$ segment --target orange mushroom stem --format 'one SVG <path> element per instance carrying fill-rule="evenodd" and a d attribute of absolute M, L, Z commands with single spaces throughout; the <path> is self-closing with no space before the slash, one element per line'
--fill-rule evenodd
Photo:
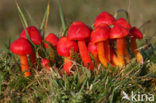
<path fill-rule="evenodd" d="M 143 57 L 137 48 L 136 39 L 137 38 L 132 38 L 131 41 L 131 45 L 130 43 L 131 47 L 131 48 L 137 60 L 137 62 L 143 64 Z"/>
<path fill-rule="evenodd" d="M 99 59 L 102 65 L 104 65 L 107 69 L 107 61 L 105 57 L 104 45 L 103 42 L 99 42 L 97 43 L 98 55 Z"/>
<path fill-rule="evenodd" d="M 80 55 L 84 64 L 84 66 L 88 67 L 86 66 L 88 66 L 90 70 L 93 70 L 94 66 L 93 68 L 93 63 L 89 55 L 85 41 L 81 40 L 82 41 L 78 41 L 78 44 Z"/>
<path fill-rule="evenodd" d="M 20 64 L 21 62 L 20 66 L 21 64 L 21 69 L 24 74 L 24 77 L 27 77 L 31 75 L 31 72 L 29 71 L 30 69 L 28 65 L 28 63 L 27 56 L 21 55 L 20 56 Z"/>
<path fill-rule="evenodd" d="M 73 63 L 71 61 L 72 58 L 71 57 L 68 57 L 64 58 L 64 64 L 63 71 L 65 71 L 67 75 L 69 75 L 71 70 L 70 70 L 72 67 Z"/>

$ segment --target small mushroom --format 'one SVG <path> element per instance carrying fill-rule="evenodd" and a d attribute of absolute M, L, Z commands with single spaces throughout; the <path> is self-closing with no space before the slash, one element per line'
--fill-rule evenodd
<path fill-rule="evenodd" d="M 66 57 L 64 59 L 64 64 L 63 71 L 65 71 L 67 75 L 69 75 L 71 70 L 70 70 L 72 66 L 72 61 L 71 63 L 72 58 L 71 55 L 72 57 L 71 51 L 76 52 L 78 52 L 78 46 L 76 42 L 74 41 L 70 41 L 72 40 L 67 39 L 67 37 L 61 37 L 58 42 L 57 45 L 57 51 L 58 55 Z"/>
<path fill-rule="evenodd" d="M 29 26 L 31 27 L 27 27 L 26 29 L 32 42 L 36 45 L 38 45 L 42 43 L 42 37 L 38 29 L 34 26 Z M 31 60 L 34 66 L 36 63 L 36 54 L 34 53 L 35 54 L 31 54 L 30 58 L 31 56 Z M 23 30 L 20 35 L 20 38 L 24 38 L 27 39 L 27 38 L 25 30 Z"/>
<path fill-rule="evenodd" d="M 119 18 L 115 23 L 114 25 L 119 25 L 123 27 L 124 27 L 124 28 L 129 30 L 131 27 L 130 23 L 128 23 L 128 21 L 123 18 Z"/>
<path fill-rule="evenodd" d="M 26 29 L 32 42 L 36 45 L 38 45 L 42 43 L 42 37 L 39 30 L 34 26 L 29 26 L 31 27 L 27 27 Z M 20 35 L 20 38 L 24 38 L 27 39 L 26 33 L 25 30 L 23 30 Z"/>
<path fill-rule="evenodd" d="M 143 37 L 143 35 L 139 29 L 135 27 L 132 27 L 130 30 L 131 41 L 130 44 L 132 50 L 136 58 L 138 63 L 143 64 L 143 56 L 142 55 L 137 48 L 136 39 L 142 39 Z"/>
<path fill-rule="evenodd" d="M 45 41 L 49 42 L 53 47 L 56 47 L 57 45 L 57 43 L 59 39 L 55 34 L 51 33 L 45 38 Z M 48 46 L 45 42 L 44 44 L 44 47 L 47 48 L 48 48 Z"/>
<path fill-rule="evenodd" d="M 86 38 L 87 40 L 90 36 L 90 32 L 91 34 L 90 29 L 82 22 L 79 21 L 72 23 L 67 32 L 67 38 L 70 40 L 74 40 L 76 41 L 77 39 L 78 43 L 78 44 L 80 55 L 85 67 L 88 67 L 88 65 L 90 70 L 92 71 L 94 68 L 93 63 L 89 55 L 86 44 Z"/>
<path fill-rule="evenodd" d="M 123 27 L 119 25 L 115 25 L 111 30 L 109 38 L 112 39 L 116 39 L 117 43 L 117 48 L 116 46 L 117 50 L 117 56 L 119 64 L 118 66 L 121 67 L 125 64 L 125 57 L 124 59 L 125 53 L 125 48 L 127 48 L 126 45 L 126 41 L 125 37 L 127 36 L 129 32 L 128 29 L 126 29 Z"/>
<path fill-rule="evenodd" d="M 131 26 L 129 22 L 123 18 L 119 18 L 115 23 L 115 25 L 119 25 L 125 28 L 126 29 L 130 30 Z M 130 58 L 130 52 L 129 54 L 128 48 L 125 48 L 125 57 L 126 63 L 129 63 L 130 61 L 131 56 Z M 127 45 L 127 44 L 126 43 L 126 45 Z"/>
<path fill-rule="evenodd" d="M 41 66 L 46 68 L 46 69 L 50 70 L 49 64 L 50 62 L 48 59 L 44 58 L 42 58 L 41 61 Z"/>
<path fill-rule="evenodd" d="M 94 27 L 96 27 L 102 24 L 107 25 L 113 25 L 115 23 L 115 19 L 112 15 L 107 12 L 103 12 L 99 14 L 95 20 L 94 25 Z"/>
<path fill-rule="evenodd" d="M 91 42 L 97 45 L 98 55 L 100 61 L 103 65 L 103 66 L 107 68 L 107 62 L 105 52 L 104 41 L 108 40 L 110 31 L 110 29 L 108 25 L 104 25 L 106 26 L 101 26 L 94 29 L 94 30 L 91 34 Z"/>
<path fill-rule="evenodd" d="M 45 41 L 49 43 L 51 45 L 49 45 L 46 43 L 44 43 L 44 47 L 49 50 L 50 61 L 51 59 L 53 63 L 57 62 L 54 60 L 56 59 L 55 56 L 56 58 L 55 54 L 54 49 L 48 46 L 53 46 L 55 49 L 57 46 L 57 44 L 59 39 L 55 34 L 51 33 L 45 38 Z"/>
<path fill-rule="evenodd" d="M 31 75 L 30 69 L 28 65 L 27 55 L 30 54 L 34 53 L 33 52 L 33 49 L 31 45 L 28 40 L 23 38 L 20 38 L 11 43 L 10 48 L 11 52 L 15 54 L 20 56 L 20 63 L 22 72 L 24 72 L 24 77 L 27 77 Z"/>

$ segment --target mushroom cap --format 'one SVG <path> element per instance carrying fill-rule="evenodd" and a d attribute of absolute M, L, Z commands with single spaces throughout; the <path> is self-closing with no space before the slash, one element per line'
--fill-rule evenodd
<path fill-rule="evenodd" d="M 57 51 L 58 55 L 62 56 L 69 57 L 71 53 L 70 53 L 72 49 L 73 51 L 74 52 L 78 52 L 78 44 L 74 41 L 70 41 L 72 40 L 67 39 L 67 37 L 61 37 L 58 42 L 57 45 Z"/>
<path fill-rule="evenodd" d="M 95 20 L 94 25 L 94 27 L 96 27 L 101 24 L 113 25 L 115 23 L 115 19 L 112 15 L 107 12 L 103 12 L 99 14 Z"/>
<path fill-rule="evenodd" d="M 28 40 L 23 38 L 20 38 L 11 43 L 10 48 L 11 52 L 18 55 L 24 55 L 31 54 L 33 51 L 33 49 L 31 45 Z"/>
<path fill-rule="evenodd" d="M 128 23 L 128 21 L 123 18 L 119 18 L 115 23 L 115 25 L 119 25 L 129 30 L 131 27 L 130 23 Z"/>
<path fill-rule="evenodd" d="M 96 28 L 94 30 L 91 34 L 91 38 L 90 39 L 92 43 L 95 43 L 107 40 L 109 37 L 110 29 L 111 28 L 107 25 L 103 26 L 99 26 Z"/>
<path fill-rule="evenodd" d="M 67 32 L 67 38 L 70 40 L 84 40 L 88 38 L 89 38 L 91 32 L 90 31 L 90 30 L 87 25 L 82 22 L 78 21 L 77 21 L 73 23 L 72 23 L 69 28 Z"/>
<path fill-rule="evenodd" d="M 142 39 L 143 37 L 143 35 L 141 31 L 136 27 L 132 27 L 130 30 L 130 36 L 134 37 L 138 39 Z"/>
<path fill-rule="evenodd" d="M 43 58 L 41 60 L 41 66 L 44 66 L 49 65 L 47 64 L 51 61 L 47 60 L 49 59 Z"/>
<path fill-rule="evenodd" d="M 97 54 L 98 53 L 97 50 L 97 46 L 91 42 L 89 42 L 88 47 L 88 51 L 92 54 Z"/>
<path fill-rule="evenodd" d="M 42 38 L 39 30 L 34 26 L 29 26 L 31 27 L 27 27 L 26 29 L 32 42 L 36 45 L 38 45 L 42 42 Z M 25 30 L 23 30 L 20 35 L 20 38 L 24 38 L 27 39 L 27 38 Z"/>
<path fill-rule="evenodd" d="M 111 39 L 115 39 L 124 37 L 128 35 L 129 34 L 129 30 L 124 28 L 125 27 L 123 27 L 119 25 L 116 25 L 111 29 L 109 37 Z"/>
<path fill-rule="evenodd" d="M 45 38 L 45 41 L 49 42 L 52 46 L 56 47 L 57 45 L 57 43 L 59 39 L 55 34 L 51 33 Z M 47 48 L 48 48 L 48 44 L 46 43 L 44 43 L 44 47 Z"/>

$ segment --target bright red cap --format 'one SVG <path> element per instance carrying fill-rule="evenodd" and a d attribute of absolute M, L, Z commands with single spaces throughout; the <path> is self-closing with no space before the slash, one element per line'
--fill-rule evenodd
<path fill-rule="evenodd" d="M 88 47 L 88 51 L 92 54 L 97 54 L 98 53 L 97 50 L 97 46 L 94 44 L 90 42 L 89 41 Z"/>
<path fill-rule="evenodd" d="M 110 35 L 110 39 L 122 38 L 123 37 L 127 36 L 129 32 L 129 30 L 124 28 L 125 27 L 123 27 L 119 25 L 115 25 L 111 30 L 109 37 Z"/>
<path fill-rule="evenodd" d="M 42 66 L 46 66 L 51 62 L 47 59 L 45 58 L 42 58 L 41 60 L 41 64 Z"/>
<path fill-rule="evenodd" d="M 103 12 L 99 14 L 95 20 L 94 25 L 94 27 L 98 27 L 97 26 L 102 24 L 113 25 L 115 23 L 115 19 L 112 15 L 107 12 Z"/>
<path fill-rule="evenodd" d="M 129 30 L 131 27 L 131 26 L 128 22 L 128 21 L 123 18 L 119 18 L 115 23 L 115 25 L 119 25 Z"/>
<path fill-rule="evenodd" d="M 45 41 L 49 42 L 52 46 L 56 47 L 57 45 L 58 40 L 59 40 L 57 36 L 55 34 L 51 33 L 45 38 Z M 44 47 L 47 48 L 48 48 L 48 44 L 44 43 Z"/>
<path fill-rule="evenodd" d="M 57 45 L 57 53 L 61 56 L 69 57 L 70 55 L 71 50 L 73 50 L 75 52 L 79 51 L 78 50 L 78 46 L 76 42 L 75 41 L 71 41 L 66 38 L 68 37 L 61 37 L 58 42 Z"/>
<path fill-rule="evenodd" d="M 90 39 L 92 43 L 95 43 L 107 40 L 109 37 L 110 30 L 109 26 L 105 25 L 106 26 L 102 26 L 95 28 L 95 29 L 91 34 L 91 39 Z"/>
<path fill-rule="evenodd" d="M 26 29 L 28 33 L 30 38 L 35 45 L 39 45 L 42 41 L 42 39 L 41 35 L 39 31 L 36 27 L 32 26 L 28 27 Z M 27 39 L 26 34 L 24 29 L 20 35 L 20 38 L 24 38 Z"/>
<path fill-rule="evenodd" d="M 136 27 L 132 27 L 130 30 L 130 36 L 134 37 L 138 39 L 142 39 L 143 37 L 143 35 L 141 31 Z"/>
<path fill-rule="evenodd" d="M 33 52 L 33 49 L 31 45 L 28 40 L 23 38 L 20 38 L 11 43 L 10 48 L 11 52 L 18 55 L 25 55 L 29 54 Z"/>
<path fill-rule="evenodd" d="M 73 23 L 72 23 L 67 32 L 67 38 L 70 40 L 83 40 L 89 38 L 90 34 L 90 30 L 87 25 L 86 26 L 83 22 L 77 21 Z"/>

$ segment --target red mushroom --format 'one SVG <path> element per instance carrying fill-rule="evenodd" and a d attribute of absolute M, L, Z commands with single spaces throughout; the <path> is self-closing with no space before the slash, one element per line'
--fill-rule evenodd
<path fill-rule="evenodd" d="M 41 66 L 46 68 L 46 69 L 50 70 L 49 64 L 50 62 L 48 59 L 44 58 L 42 58 L 41 61 Z"/>
<path fill-rule="evenodd" d="M 131 26 L 129 22 L 128 24 L 128 21 L 123 18 L 119 18 L 115 23 L 115 25 L 119 25 L 125 28 L 126 29 L 130 30 Z M 129 48 L 125 48 L 125 59 L 127 63 L 130 62 L 130 55 L 128 49 Z M 127 45 L 127 44 L 126 43 L 126 45 Z"/>
<path fill-rule="evenodd" d="M 49 50 L 49 54 L 50 58 L 54 64 L 55 62 L 55 54 L 53 48 L 52 48 L 48 46 L 53 46 L 55 49 L 56 47 L 59 39 L 55 34 L 51 33 L 45 38 L 45 41 L 49 43 L 49 45 L 46 43 L 44 43 L 44 47 L 48 49 Z"/>
<path fill-rule="evenodd" d="M 106 26 L 102 26 L 95 28 L 95 29 L 91 34 L 91 42 L 97 45 L 98 52 L 98 56 L 100 61 L 103 65 L 103 66 L 107 68 L 107 63 L 104 46 L 104 41 L 108 40 L 110 31 L 110 29 L 108 25 L 104 25 Z"/>
<path fill-rule="evenodd" d="M 131 43 L 130 41 L 131 48 L 136 58 L 138 63 L 143 64 L 143 57 L 137 48 L 136 39 L 142 39 L 143 37 L 143 35 L 139 29 L 135 27 L 134 27 L 130 29 L 130 35 L 132 38 L 131 39 Z"/>
<path fill-rule="evenodd" d="M 26 29 L 32 42 L 36 45 L 38 45 L 42 43 L 42 37 L 38 29 L 34 26 L 29 26 L 31 27 L 27 27 Z M 26 33 L 24 29 L 20 35 L 20 38 L 24 38 L 27 39 Z"/>
<path fill-rule="evenodd" d="M 115 23 L 115 19 L 112 15 L 107 12 L 103 12 L 99 14 L 95 20 L 94 25 L 94 27 L 98 27 L 97 26 L 102 24 L 109 25 L 113 25 Z"/>
<path fill-rule="evenodd" d="M 111 30 L 109 39 L 110 38 L 111 39 L 116 39 L 117 41 L 117 57 L 119 61 L 120 66 L 119 64 L 118 66 L 122 67 L 125 63 L 125 57 L 124 59 L 125 54 L 126 42 L 125 37 L 128 35 L 129 31 L 123 27 L 119 25 L 115 25 Z"/>
<path fill-rule="evenodd" d="M 82 22 L 78 21 L 73 23 L 72 23 L 67 32 L 67 38 L 70 40 L 77 40 L 78 42 L 78 44 L 80 55 L 85 67 L 89 66 L 89 69 L 92 70 L 93 70 L 93 63 L 89 55 L 86 44 L 85 40 L 90 37 L 90 29 Z"/>
<path fill-rule="evenodd" d="M 99 63 L 98 55 L 97 46 L 91 42 L 89 42 L 88 45 L 88 52 L 91 53 L 95 60 L 98 65 Z"/>
<path fill-rule="evenodd" d="M 20 56 L 20 60 L 21 64 L 20 62 L 22 72 L 24 72 L 24 76 L 26 77 L 31 75 L 31 72 L 29 71 L 30 69 L 28 65 L 27 55 L 30 54 L 34 53 L 33 52 L 33 49 L 31 45 L 28 40 L 27 40 L 23 38 L 20 38 L 16 40 L 10 45 L 10 48 L 11 52 Z"/>
<path fill-rule="evenodd" d="M 68 37 L 61 37 L 58 42 L 57 45 L 57 51 L 58 55 L 66 57 L 64 59 L 64 65 L 63 69 L 66 73 L 68 76 L 70 74 L 70 70 L 72 65 L 71 58 L 72 60 L 71 54 L 72 56 L 71 52 L 73 49 L 73 52 L 77 52 L 78 51 L 78 47 L 77 43 L 68 39 L 66 38 Z"/>
<path fill-rule="evenodd" d="M 42 43 L 42 38 L 40 33 L 38 29 L 34 26 L 29 26 L 31 27 L 27 27 L 26 29 L 32 42 L 36 45 L 38 45 Z M 30 56 L 31 58 L 31 60 L 33 64 L 34 66 L 36 62 L 36 57 L 35 53 Z M 24 29 L 20 35 L 20 38 L 24 38 L 27 39 L 26 33 Z"/>
<path fill-rule="evenodd" d="M 53 47 L 56 47 L 57 45 L 58 40 L 59 40 L 57 36 L 55 34 L 51 33 L 45 38 L 45 41 L 49 42 Z M 48 48 L 48 46 L 45 42 L 44 44 L 44 47 L 47 48 Z"/>
<path fill-rule="evenodd" d="M 114 25 L 119 25 L 129 30 L 131 27 L 131 26 L 128 22 L 128 21 L 123 18 L 119 18 L 115 23 Z"/>

